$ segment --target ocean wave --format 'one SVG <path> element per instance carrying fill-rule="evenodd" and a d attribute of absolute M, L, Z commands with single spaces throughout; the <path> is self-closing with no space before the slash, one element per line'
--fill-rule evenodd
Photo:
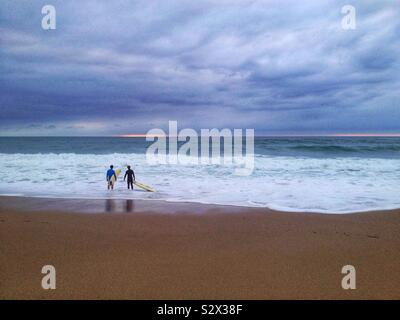
<path fill-rule="evenodd" d="M 50 153 L 52 154 L 0 154 L 1 168 L 0 194 L 22 194 L 28 196 L 107 198 L 151 199 L 173 201 L 195 202 L 228 205 L 265 207 L 290 211 L 329 212 L 341 213 L 400 207 L 399 191 L 400 171 L 400 159 L 375 159 L 355 157 L 327 158 L 256 156 L 254 172 L 248 176 L 235 176 L 235 165 L 182 165 L 176 164 L 148 165 L 145 154 L 133 154 L 115 153 L 102 155 L 96 154 Z M 115 191 L 110 192 L 106 190 L 105 172 L 110 164 L 123 170 L 127 164 L 133 165 L 138 180 L 157 188 L 157 193 L 149 193 L 139 190 L 132 192 L 127 190 L 123 181 L 118 181 Z"/>

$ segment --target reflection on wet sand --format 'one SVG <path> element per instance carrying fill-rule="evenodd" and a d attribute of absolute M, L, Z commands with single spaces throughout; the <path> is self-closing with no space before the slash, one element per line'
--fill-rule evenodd
<path fill-rule="evenodd" d="M 126 200 L 126 212 L 133 212 L 134 208 L 134 205 L 133 200 Z"/>
<path fill-rule="evenodd" d="M 111 199 L 107 199 L 105 202 L 105 212 L 117 212 L 117 205 L 116 200 Z M 126 200 L 125 204 L 124 202 L 123 205 L 123 210 L 120 209 L 120 211 L 131 212 L 133 212 L 135 207 L 134 205 L 134 201 L 132 200 Z M 120 200 L 120 205 L 122 204 L 122 200 Z M 120 206 L 119 206 L 120 208 L 122 207 Z"/>
<path fill-rule="evenodd" d="M 111 199 L 107 199 L 105 205 L 105 211 L 107 212 L 111 212 L 115 211 L 115 201 Z"/>

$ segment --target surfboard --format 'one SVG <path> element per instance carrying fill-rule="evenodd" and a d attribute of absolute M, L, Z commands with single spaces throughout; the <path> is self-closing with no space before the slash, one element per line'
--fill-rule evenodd
<path fill-rule="evenodd" d="M 120 169 L 116 169 L 115 172 L 116 176 L 118 177 L 118 176 L 121 172 L 121 170 Z M 112 183 L 114 184 L 116 180 L 114 174 L 111 178 Z"/>
<path fill-rule="evenodd" d="M 155 192 L 157 191 L 153 188 L 137 181 L 132 182 L 137 186 L 149 192 Z"/>

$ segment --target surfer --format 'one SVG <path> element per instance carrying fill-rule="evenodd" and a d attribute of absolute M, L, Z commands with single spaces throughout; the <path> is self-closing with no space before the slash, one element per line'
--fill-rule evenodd
<path fill-rule="evenodd" d="M 108 183 L 108 191 L 111 187 L 112 190 L 114 185 L 114 181 L 118 180 L 117 179 L 117 176 L 114 170 L 113 169 L 113 165 L 110 165 L 110 169 L 108 170 L 106 174 L 106 178 Z"/>
<path fill-rule="evenodd" d="M 135 180 L 135 176 L 134 172 L 129 165 L 127 167 L 128 169 L 125 174 L 124 178 L 124 182 L 128 177 L 127 181 L 127 185 L 128 189 L 132 189 L 133 191 L 133 183 Z"/>

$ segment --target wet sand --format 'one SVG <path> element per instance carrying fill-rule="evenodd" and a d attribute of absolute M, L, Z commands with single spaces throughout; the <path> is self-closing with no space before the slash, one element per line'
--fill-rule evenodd
<path fill-rule="evenodd" d="M 7 299 L 386 299 L 400 299 L 400 210 L 339 215 L 295 213 L 288 213 L 262 209 L 152 201 L 124 201 L 35 199 L 11 197 L 0 197 L 0 299 Z M 44 290 L 41 286 L 41 270 L 44 265 L 54 265 L 56 269 L 56 290 Z M 356 290 L 342 290 L 342 266 L 351 264 L 356 268 Z"/>

